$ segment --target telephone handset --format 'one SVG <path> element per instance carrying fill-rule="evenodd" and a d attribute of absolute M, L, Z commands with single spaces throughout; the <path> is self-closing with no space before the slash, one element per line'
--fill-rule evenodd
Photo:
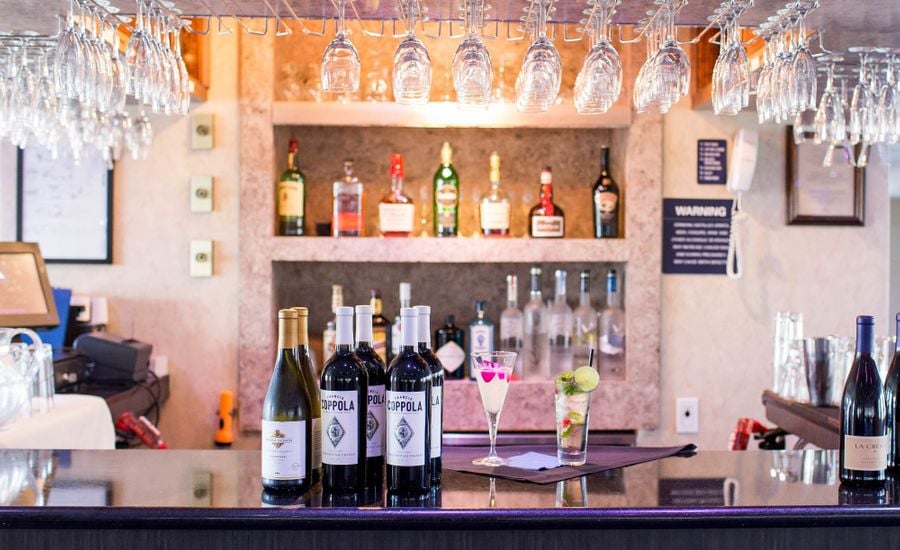
<path fill-rule="evenodd" d="M 749 191 L 751 187 L 757 161 L 758 141 L 758 134 L 756 130 L 746 129 L 741 129 L 734 135 L 732 150 L 732 157 L 729 167 L 726 188 L 735 195 L 732 207 L 732 217 L 726 266 L 726 275 L 730 278 L 741 278 L 743 274 L 741 243 L 739 236 L 739 232 L 746 217 L 741 204 L 742 193 Z"/>

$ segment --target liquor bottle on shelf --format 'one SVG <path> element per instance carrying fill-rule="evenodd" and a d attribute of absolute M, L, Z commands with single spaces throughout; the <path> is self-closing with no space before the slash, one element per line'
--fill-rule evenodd
<path fill-rule="evenodd" d="M 326 327 L 323 332 L 323 361 L 332 356 L 335 352 L 336 318 L 335 314 L 338 307 L 343 307 L 343 290 L 342 285 L 332 285 L 332 289 L 331 310 L 333 315 L 326 323 Z"/>
<path fill-rule="evenodd" d="M 373 347 L 373 318 L 374 308 L 370 305 L 357 305 L 355 309 L 356 315 L 356 344 L 355 353 L 365 366 L 368 378 L 368 391 L 366 427 L 366 464 L 367 486 L 381 487 L 383 483 L 385 432 L 385 403 L 386 365 Z"/>
<path fill-rule="evenodd" d="M 515 375 L 523 377 L 523 359 L 521 351 L 523 344 L 524 334 L 523 313 L 518 307 L 518 287 L 516 275 L 511 274 L 506 276 L 507 288 L 507 306 L 500 315 L 500 350 L 517 352 Z"/>
<path fill-rule="evenodd" d="M 889 440 L 884 391 L 876 363 L 872 355 L 874 351 L 874 316 L 858 316 L 857 323 L 856 357 L 849 372 L 844 386 L 841 410 L 840 466 L 839 475 L 843 483 L 869 483 L 884 482 L 886 474 Z"/>
<path fill-rule="evenodd" d="M 564 214 L 561 208 L 553 202 L 552 181 L 552 168 L 548 166 L 542 170 L 541 179 L 540 201 L 529 212 L 529 235 L 534 238 L 561 238 L 565 236 L 565 221 Z"/>
<path fill-rule="evenodd" d="M 382 235 L 386 237 L 409 237 L 414 230 L 415 208 L 412 198 L 403 193 L 404 171 L 404 164 L 402 154 L 393 154 L 391 158 L 391 167 L 390 171 L 391 183 L 391 191 L 380 200 L 379 207 L 379 226 Z"/>
<path fill-rule="evenodd" d="M 575 368 L 588 364 L 591 350 L 595 349 L 597 336 L 597 311 L 591 306 L 590 285 L 590 273 L 587 269 L 580 272 L 579 280 L 580 284 L 579 305 L 574 311 L 573 359 Z"/>
<path fill-rule="evenodd" d="M 310 397 L 312 441 L 311 451 L 312 467 L 312 483 L 318 483 L 321 479 L 321 398 L 316 371 L 311 358 L 308 335 L 308 307 L 295 307 L 291 309 L 298 313 L 298 325 L 297 342 L 294 352 L 295 360 L 300 368 Z"/>
<path fill-rule="evenodd" d="M 626 354 L 626 316 L 621 304 L 618 272 L 614 269 L 610 269 L 607 274 L 607 283 L 606 306 L 599 315 L 597 344 L 598 348 L 598 370 L 601 378 L 607 380 L 624 380 L 626 372 L 625 358 Z"/>
<path fill-rule="evenodd" d="M 279 177 L 277 188 L 278 234 L 282 236 L 302 236 L 304 232 L 305 210 L 305 177 L 298 167 L 298 143 L 296 139 L 290 139 L 287 168 Z"/>
<path fill-rule="evenodd" d="M 403 319 L 400 351 L 389 366 L 386 396 L 387 408 L 386 416 L 387 420 L 386 442 L 387 456 L 387 488 L 390 495 L 426 495 L 431 488 L 430 459 L 432 374 L 429 367 L 417 352 L 417 313 L 415 308 L 403 308 L 400 313 Z"/>
<path fill-rule="evenodd" d="M 468 346 L 466 362 L 466 367 L 469 372 L 469 378 L 474 380 L 475 376 L 471 369 L 471 361 L 473 354 L 479 352 L 492 353 L 494 350 L 494 322 L 486 315 L 486 301 L 478 299 L 475 303 L 476 315 L 470 322 L 468 326 L 468 333 L 467 338 Z"/>
<path fill-rule="evenodd" d="M 363 200 L 363 185 L 353 173 L 353 160 L 348 159 L 343 162 L 344 177 L 333 184 L 333 208 L 332 233 L 334 237 L 340 237 L 351 236 L 356 237 L 364 235 Z"/>
<path fill-rule="evenodd" d="M 527 380 L 548 380 L 550 376 L 548 325 L 547 309 L 543 301 L 542 288 L 542 269 L 534 265 L 530 270 L 530 297 L 523 310 L 524 324 L 523 353 L 523 378 Z"/>
<path fill-rule="evenodd" d="M 573 358 L 572 340 L 574 329 L 574 318 L 572 310 L 566 300 L 567 288 L 567 272 L 563 270 L 555 270 L 555 292 L 554 301 L 549 310 L 549 332 L 548 330 L 550 352 L 551 372 L 553 376 L 565 372 L 573 370 L 572 362 Z"/>
<path fill-rule="evenodd" d="M 401 342 L 401 335 L 402 316 L 398 313 L 393 322 L 391 332 L 392 337 L 391 344 L 392 342 L 391 352 L 389 356 L 391 360 L 398 354 Z M 399 296 L 400 310 L 411 307 L 411 283 L 402 281 L 399 285 Z"/>
<path fill-rule="evenodd" d="M 291 492 L 302 493 L 309 489 L 312 483 L 311 460 L 312 435 L 310 427 L 311 413 L 309 393 L 302 373 L 294 358 L 297 336 L 298 314 L 289 308 L 278 311 L 278 353 L 262 408 L 261 447 L 262 454 L 261 481 L 265 490 L 276 492 Z"/>
<path fill-rule="evenodd" d="M 466 355 L 465 348 L 465 334 L 463 330 L 455 325 L 455 315 L 448 315 L 445 319 L 445 324 L 435 331 L 434 340 L 435 354 L 440 360 L 444 367 L 444 379 L 464 379 Z"/>
<path fill-rule="evenodd" d="M 507 237 L 510 233 L 511 206 L 508 194 L 500 187 L 500 156 L 494 151 L 490 157 L 490 190 L 480 199 L 480 224 L 482 235 L 486 237 Z"/>
<path fill-rule="evenodd" d="M 900 413 L 900 313 L 896 313 L 896 333 L 895 348 L 888 372 L 885 379 L 885 398 L 890 442 L 888 456 L 888 466 L 895 474 L 900 468 L 900 434 L 897 433 L 898 427 L 898 413 Z M 896 481 L 898 476 L 894 475 Z"/>
<path fill-rule="evenodd" d="M 335 352 L 324 365 L 321 380 L 323 439 L 323 490 L 331 492 L 363 492 L 366 481 L 366 436 L 368 389 L 368 378 L 365 366 L 353 352 L 353 307 L 338 307 L 336 311 L 337 324 Z"/>
<path fill-rule="evenodd" d="M 432 376 L 431 415 L 431 435 L 430 454 L 431 474 L 432 484 L 440 484 L 441 480 L 442 464 L 441 460 L 442 452 L 442 441 L 443 391 L 444 369 L 440 360 L 432 350 L 430 321 L 431 313 L 431 307 L 419 305 L 415 308 L 418 315 L 417 319 L 418 353 L 431 370 Z"/>
<path fill-rule="evenodd" d="M 609 169 L 609 148 L 604 146 L 601 150 L 601 159 L 600 174 L 593 188 L 594 234 L 595 238 L 618 238 L 618 232 L 620 212 L 620 191 L 617 184 L 610 174 Z"/>
<path fill-rule="evenodd" d="M 436 237 L 455 237 L 458 233 L 459 182 L 459 176 L 452 164 L 452 149 L 449 142 L 444 142 L 441 151 L 441 164 L 434 176 L 433 203 L 434 233 Z"/>
<path fill-rule="evenodd" d="M 388 364 L 389 353 L 392 348 L 392 329 L 390 321 L 383 315 L 382 310 L 383 308 L 380 290 L 374 289 L 371 292 L 370 304 L 373 309 L 373 324 L 372 347 L 386 365 Z"/>

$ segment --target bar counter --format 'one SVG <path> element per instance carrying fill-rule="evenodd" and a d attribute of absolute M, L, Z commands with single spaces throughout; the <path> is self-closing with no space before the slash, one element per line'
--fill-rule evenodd
<path fill-rule="evenodd" d="M 799 548 L 890 547 L 886 542 L 900 536 L 900 507 L 889 506 L 892 491 L 889 484 L 877 490 L 850 490 L 837 484 L 837 455 L 836 451 L 740 452 L 700 452 L 690 458 L 676 457 L 550 485 L 527 484 L 444 470 L 442 488 L 420 502 L 375 497 L 371 503 L 342 502 L 317 490 L 283 508 L 263 501 L 259 477 L 259 452 L 252 451 L 4 451 L 0 453 L 0 548 L 192 548 L 377 548 L 489 548 L 501 543 L 506 548 L 584 547 L 623 548 L 761 548 L 765 546 Z"/>

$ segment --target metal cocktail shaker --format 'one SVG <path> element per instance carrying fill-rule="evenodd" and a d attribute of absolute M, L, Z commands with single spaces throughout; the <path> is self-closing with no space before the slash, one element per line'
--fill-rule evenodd
<path fill-rule="evenodd" d="M 823 337 L 821 338 L 805 338 L 803 342 L 803 358 L 809 394 L 810 404 L 817 407 L 830 405 L 830 398 L 834 381 L 835 366 L 832 360 L 833 354 L 831 353 L 832 339 Z"/>

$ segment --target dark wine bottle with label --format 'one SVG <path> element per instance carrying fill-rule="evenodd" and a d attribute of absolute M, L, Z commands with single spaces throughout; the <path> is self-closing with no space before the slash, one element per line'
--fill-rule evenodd
<path fill-rule="evenodd" d="M 389 362 L 389 357 L 392 346 L 392 324 L 383 314 L 383 305 L 380 290 L 374 289 L 371 292 L 370 304 L 373 308 L 373 337 L 372 344 L 374 349 L 386 366 Z"/>
<path fill-rule="evenodd" d="M 445 317 L 445 324 L 435 331 L 434 344 L 435 353 L 444 366 L 444 379 L 463 379 L 465 375 L 465 361 L 466 357 L 465 334 L 463 330 L 455 325 L 455 318 L 452 314 Z"/>
<path fill-rule="evenodd" d="M 312 483 L 318 483 L 321 479 L 321 399 L 319 387 L 317 381 L 316 371 L 311 359 L 308 336 L 308 307 L 295 307 L 291 309 L 298 313 L 298 323 L 297 344 L 294 350 L 294 358 L 302 372 L 310 400 L 312 440 L 311 452 L 312 466 Z"/>
<path fill-rule="evenodd" d="M 609 169 L 609 147 L 601 147 L 601 159 L 600 174 L 593 188 L 594 232 L 595 238 L 618 238 L 618 233 L 620 206 L 620 191 L 617 184 L 610 174 Z"/>
<path fill-rule="evenodd" d="M 379 487 L 383 484 L 385 431 L 385 393 L 387 376 L 385 364 L 372 345 L 372 321 L 374 309 L 371 305 L 356 305 L 356 346 L 355 353 L 365 366 L 368 377 L 368 392 L 366 425 L 367 487 L 375 486 Z"/>
<path fill-rule="evenodd" d="M 396 495 L 425 495 L 431 488 L 430 461 L 430 450 L 432 373 L 429 367 L 417 352 L 417 313 L 415 308 L 401 308 L 401 346 L 388 371 L 388 382 L 386 394 L 387 422 L 386 440 L 387 462 L 387 490 Z"/>
<path fill-rule="evenodd" d="M 881 380 L 876 363 L 872 355 L 874 348 L 874 316 L 858 316 L 857 324 L 856 356 L 844 386 L 841 413 L 840 464 L 840 480 L 846 483 L 879 483 L 885 481 L 889 441 L 885 399 Z"/>
<path fill-rule="evenodd" d="M 323 489 L 329 492 L 363 492 L 366 480 L 366 427 L 368 388 L 368 378 L 365 367 L 353 351 L 353 307 L 341 307 L 336 309 L 336 347 L 334 355 L 324 364 L 321 381 L 323 440 L 322 444 L 323 468 Z"/>
<path fill-rule="evenodd" d="M 431 442 L 430 446 L 431 464 L 431 474 L 432 484 L 440 484 L 442 467 L 441 459 L 442 453 L 442 435 L 443 389 L 444 369 L 440 360 L 432 350 L 431 346 L 431 331 L 430 322 L 431 310 L 430 306 L 424 306 L 420 305 L 415 308 L 418 314 L 418 353 L 431 370 L 432 378 L 431 413 Z"/>
<path fill-rule="evenodd" d="M 263 487 L 268 491 L 301 493 L 307 491 L 311 485 L 311 410 L 308 393 L 303 375 L 294 358 L 297 336 L 298 315 L 294 310 L 284 309 L 278 312 L 278 353 L 262 409 L 261 444 L 262 455 L 261 478 Z"/>
<path fill-rule="evenodd" d="M 896 314 L 896 344 L 892 360 L 885 381 L 885 398 L 887 417 L 887 424 L 889 435 L 888 466 L 895 474 L 900 471 L 900 434 L 898 434 L 898 417 L 900 417 L 900 384 L 900 313 Z"/>

